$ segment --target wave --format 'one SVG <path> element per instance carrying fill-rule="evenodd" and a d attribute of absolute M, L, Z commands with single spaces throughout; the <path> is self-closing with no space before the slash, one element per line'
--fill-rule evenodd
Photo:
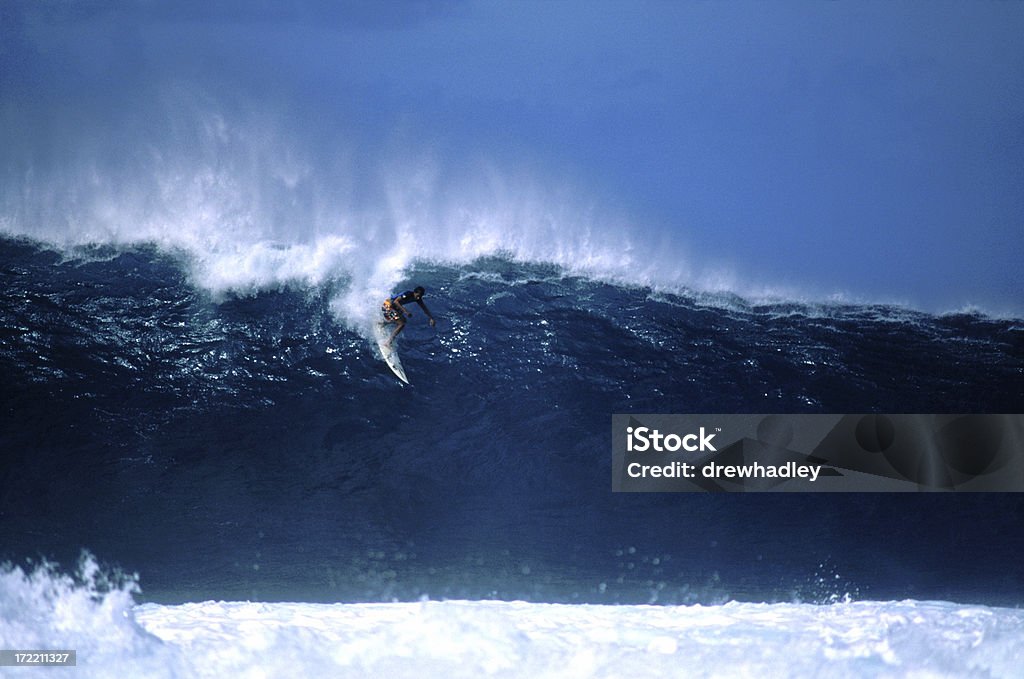
<path fill-rule="evenodd" d="M 148 594 L 161 602 L 206 598 L 370 601 L 494 597 L 549 602 L 692 604 L 734 599 L 788 601 L 823 563 L 835 563 L 851 586 L 877 598 L 916 596 L 997 603 L 1020 587 L 1011 568 L 995 579 L 978 569 L 972 554 L 986 553 L 991 564 L 1012 563 L 1019 551 L 1019 501 L 1012 496 L 679 498 L 612 494 L 607 431 L 612 413 L 681 412 L 809 412 L 1014 413 L 1024 408 L 1020 323 L 973 315 L 935 316 L 883 306 L 754 305 L 739 299 L 676 294 L 569 275 L 558 267 L 488 257 L 463 266 L 415 263 L 401 285 L 424 284 L 438 327 L 430 328 L 418 310 L 398 344 L 412 387 L 399 384 L 360 332 L 337 319 L 334 305 L 349 283 L 344 278 L 217 295 L 194 285 L 190 261 L 153 246 L 93 248 L 76 257 L 26 241 L 0 239 L 0 434 L 7 463 L 0 471 L 0 525 L 6 537 L 0 559 L 40 554 L 67 561 L 69 552 L 85 547 L 142 574 Z M 956 535 L 956 558 L 949 557 L 949 535 Z M 375 299 L 365 317 L 380 312 Z"/>

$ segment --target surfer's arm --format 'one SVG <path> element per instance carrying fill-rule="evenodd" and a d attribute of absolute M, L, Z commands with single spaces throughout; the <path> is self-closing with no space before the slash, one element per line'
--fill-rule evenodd
<path fill-rule="evenodd" d="M 410 318 L 412 314 L 408 311 L 405 308 L 402 304 L 396 300 L 393 300 L 393 304 L 398 307 L 398 308 L 403 315 Z"/>
<path fill-rule="evenodd" d="M 429 319 L 431 326 L 435 325 L 435 320 L 429 310 L 425 304 L 422 300 L 417 300 L 417 302 Z"/>

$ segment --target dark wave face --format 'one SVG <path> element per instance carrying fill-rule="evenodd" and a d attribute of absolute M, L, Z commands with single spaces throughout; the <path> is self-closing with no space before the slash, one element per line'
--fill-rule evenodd
<path fill-rule="evenodd" d="M 84 547 L 106 561 L 140 573 L 144 599 L 174 601 L 204 598 L 348 601 L 455 597 L 634 603 L 749 599 L 816 600 L 843 593 L 872 598 L 929 598 L 1021 604 L 1024 501 L 1014 495 L 612 495 L 610 429 L 612 413 L 1024 412 L 1024 325 L 972 314 L 936 316 L 885 306 L 752 305 L 727 295 L 667 294 L 568 276 L 553 268 L 492 258 L 460 266 L 418 263 L 401 286 L 423 285 L 438 328 L 434 330 L 418 308 L 397 344 L 412 386 L 402 386 L 377 356 L 371 342 L 335 312 L 344 279 L 215 297 L 192 283 L 187 256 L 150 247 L 88 249 L 65 255 L 25 240 L 0 240 L 0 558 L 50 557 L 70 563 Z"/>

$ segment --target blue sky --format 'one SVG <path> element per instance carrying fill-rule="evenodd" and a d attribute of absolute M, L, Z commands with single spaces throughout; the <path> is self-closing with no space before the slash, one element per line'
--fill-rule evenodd
<path fill-rule="evenodd" d="M 186 143 L 165 109 L 176 106 L 162 91 L 197 92 L 225 111 L 268 111 L 286 123 L 289 136 L 326 171 L 342 148 L 353 167 L 408 145 L 430 149 L 453 174 L 479 157 L 511 172 L 561 178 L 634 224 L 632 236 L 678 243 L 690 258 L 727 269 L 747 285 L 786 288 L 822 296 L 841 292 L 860 299 L 901 301 L 936 311 L 975 304 L 992 311 L 1024 314 L 1024 3 L 919 3 L 421 2 L 172 3 L 23 1 L 0 8 L 0 109 L 9 153 L 1 176 L 8 185 L 24 180 L 26 166 L 61 165 L 66 155 L 101 145 L 104 168 L 117 172 L 116 139 L 133 148 Z"/>

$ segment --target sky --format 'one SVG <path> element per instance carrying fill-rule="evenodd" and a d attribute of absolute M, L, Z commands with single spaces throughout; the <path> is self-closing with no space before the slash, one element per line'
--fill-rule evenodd
<path fill-rule="evenodd" d="M 414 185 L 424 171 L 383 172 L 382 165 L 427 167 L 430 199 L 453 202 L 489 168 L 510 184 L 537 186 L 551 214 L 582 211 L 621 230 L 623 243 L 650 242 L 697 273 L 688 282 L 824 298 L 898 302 L 936 312 L 974 306 L 993 313 L 1024 314 L 1024 4 L 975 2 L 514 2 L 128 2 L 17 0 L 0 5 L 0 171 L 4 229 L 42 234 L 53 204 L 80 206 L 89 187 L 102 187 L 111 203 L 130 194 L 137 210 L 153 209 L 167 182 L 140 182 L 155 163 L 169 176 L 194 172 L 196 163 L 219 169 L 209 181 L 259 184 L 235 204 L 257 202 L 272 222 L 325 209 L 318 196 L 332 187 L 350 207 L 397 200 L 383 173 Z M 269 157 L 282 190 L 271 191 L 257 166 Z M 228 129 L 245 129 L 246 143 L 226 141 Z M 298 190 L 315 176 L 317 190 Z M 405 207 L 424 197 L 402 196 Z"/>

